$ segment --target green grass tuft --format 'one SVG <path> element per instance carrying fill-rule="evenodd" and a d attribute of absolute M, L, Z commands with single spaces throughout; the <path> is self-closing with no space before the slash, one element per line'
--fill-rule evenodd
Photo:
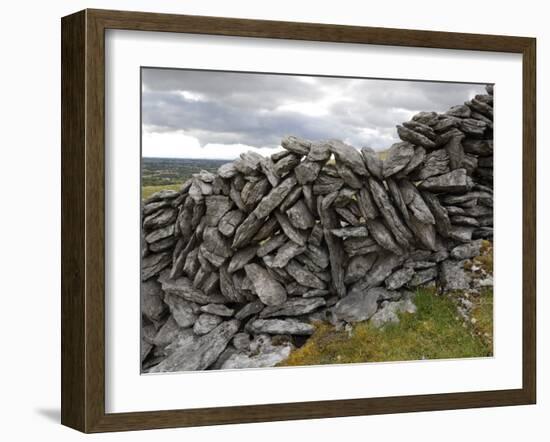
<path fill-rule="evenodd" d="M 350 336 L 345 330 L 337 330 L 327 323 L 317 323 L 315 332 L 305 345 L 293 351 L 289 358 L 280 365 L 285 366 L 315 365 L 349 363 L 455 358 L 482 357 L 492 356 L 492 342 L 485 339 L 459 317 L 453 300 L 447 296 L 436 296 L 433 290 L 420 289 L 414 301 L 418 309 L 416 314 L 403 313 L 400 317 L 400 323 L 388 325 L 382 329 L 377 329 L 367 322 L 356 324 Z M 492 309 L 487 319 L 492 318 Z"/>

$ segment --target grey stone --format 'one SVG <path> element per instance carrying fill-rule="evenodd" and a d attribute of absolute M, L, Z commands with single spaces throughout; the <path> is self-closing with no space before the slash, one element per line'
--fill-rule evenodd
<path fill-rule="evenodd" d="M 477 240 L 466 244 L 459 245 L 452 249 L 450 253 L 451 258 L 459 260 L 469 259 L 480 255 L 480 249 L 482 244 L 482 240 Z"/>
<path fill-rule="evenodd" d="M 241 332 L 236 334 L 233 338 L 232 343 L 235 348 L 239 351 L 243 351 L 245 352 L 249 350 L 250 348 L 250 335 L 245 332 Z"/>
<path fill-rule="evenodd" d="M 365 238 L 348 238 L 342 242 L 344 250 L 348 257 L 352 257 L 360 255 L 364 255 L 369 253 L 378 251 L 383 249 L 382 248 L 375 239 L 375 235 L 379 232 L 375 232 L 376 226 L 371 229 L 373 221 L 376 222 L 376 220 L 367 222 L 371 225 L 369 228 L 372 236 Z"/>
<path fill-rule="evenodd" d="M 397 244 L 391 232 L 381 221 L 377 219 L 367 220 L 367 225 L 372 238 L 373 238 L 376 243 L 385 249 L 397 254 L 402 254 L 403 250 L 401 246 Z"/>
<path fill-rule="evenodd" d="M 320 289 L 325 289 L 326 284 L 311 272 L 304 268 L 299 263 L 292 259 L 287 265 L 285 269 L 298 283 L 304 286 Z"/>
<path fill-rule="evenodd" d="M 332 309 L 332 314 L 337 321 L 344 321 L 350 323 L 360 322 L 368 320 L 377 310 L 378 306 L 377 302 L 379 296 L 378 292 L 368 291 L 356 291 L 349 294 L 340 300 Z"/>
<path fill-rule="evenodd" d="M 471 278 L 464 270 L 464 260 L 460 261 L 455 261 L 448 259 L 450 260 L 443 261 L 440 266 L 440 281 L 444 290 L 450 291 L 453 290 L 465 290 L 469 289 Z"/>
<path fill-rule="evenodd" d="M 357 237 L 366 237 L 370 234 L 365 226 L 359 226 L 357 227 L 346 227 L 335 229 L 331 229 L 331 233 L 336 236 L 340 238 Z"/>
<path fill-rule="evenodd" d="M 222 266 L 219 270 L 219 284 L 220 290 L 223 296 L 230 302 L 235 302 L 240 303 L 245 301 L 244 297 L 235 286 L 232 278 L 228 271 L 227 266 Z"/>
<path fill-rule="evenodd" d="M 429 125 L 416 121 L 412 120 L 412 121 L 405 122 L 401 125 L 408 129 L 422 135 L 432 141 L 436 140 L 437 135 L 433 129 Z M 420 144 L 418 143 L 412 143 L 415 144 Z"/>
<path fill-rule="evenodd" d="M 291 190 L 295 187 L 297 182 L 295 177 L 291 176 L 282 181 L 278 186 L 274 188 L 261 200 L 252 213 L 258 218 L 263 218 L 270 214 L 273 210 L 279 206 Z"/>
<path fill-rule="evenodd" d="M 321 307 L 325 306 L 326 302 L 324 298 L 320 297 L 303 297 L 299 298 L 290 298 L 284 303 L 278 306 L 269 306 L 263 309 L 260 314 L 260 318 L 298 316 L 305 315 L 314 311 Z"/>
<path fill-rule="evenodd" d="M 290 222 L 286 215 L 276 210 L 275 216 L 281 228 L 285 234 L 289 239 L 302 246 L 306 245 L 307 237 L 305 232 L 299 229 L 296 229 Z"/>
<path fill-rule="evenodd" d="M 301 246 L 297 244 L 292 241 L 288 241 L 278 249 L 272 263 L 272 267 L 282 268 L 286 266 L 291 259 L 305 252 L 306 248 L 305 246 Z"/>
<path fill-rule="evenodd" d="M 234 239 L 233 238 L 232 248 L 236 249 L 241 247 L 247 244 L 252 238 L 256 234 L 263 224 L 263 220 L 256 217 L 254 213 L 250 213 L 245 219 L 238 227 L 235 232 Z"/>
<path fill-rule="evenodd" d="M 388 290 L 396 290 L 402 287 L 409 282 L 415 273 L 414 269 L 410 268 L 403 268 L 398 270 L 393 273 L 385 280 L 385 284 Z"/>
<path fill-rule="evenodd" d="M 430 139 L 424 135 L 420 133 L 402 126 L 397 125 L 397 129 L 398 135 L 403 141 L 428 148 L 429 149 L 434 149 L 436 146 L 435 142 Z"/>
<path fill-rule="evenodd" d="M 344 282 L 348 285 L 353 283 L 357 281 L 366 275 L 375 263 L 377 256 L 375 253 L 371 253 L 371 254 L 352 257 L 348 262 L 345 274 Z"/>
<path fill-rule="evenodd" d="M 346 185 L 354 189 L 360 189 L 362 186 L 362 182 L 356 174 L 347 166 L 339 161 L 336 161 L 336 168 L 340 177 L 342 178 Z"/>
<path fill-rule="evenodd" d="M 462 169 L 457 169 L 443 175 L 429 178 L 421 182 L 418 187 L 423 190 L 434 192 L 461 193 L 469 191 L 472 187 L 473 183 L 471 179 L 467 174 L 465 169 L 461 168 Z"/>
<path fill-rule="evenodd" d="M 160 321 L 166 310 L 166 306 L 163 302 L 163 292 L 160 284 L 155 280 L 151 279 L 147 281 L 141 282 L 141 296 L 140 298 L 141 314 L 152 321 Z"/>
<path fill-rule="evenodd" d="M 196 322 L 199 312 L 199 306 L 178 296 L 167 294 L 165 297 L 165 302 L 170 309 L 171 315 L 179 326 L 183 328 L 191 327 Z"/>
<path fill-rule="evenodd" d="M 285 149 L 297 154 L 302 155 L 308 155 L 311 145 L 310 141 L 293 136 L 287 136 L 281 141 L 281 146 Z"/>
<path fill-rule="evenodd" d="M 389 228 L 392 232 L 397 242 L 404 247 L 408 247 L 413 237 L 410 231 L 403 223 L 391 202 L 382 184 L 374 179 L 370 179 L 369 182 L 370 188 L 372 192 L 373 198 Z"/>
<path fill-rule="evenodd" d="M 437 267 L 430 267 L 430 268 L 416 272 L 412 279 L 408 283 L 408 287 L 416 287 L 427 283 L 437 278 L 438 272 Z"/>
<path fill-rule="evenodd" d="M 245 305 L 235 314 L 235 318 L 239 320 L 243 320 L 258 313 L 264 309 L 265 305 L 260 300 L 256 300 Z"/>
<path fill-rule="evenodd" d="M 351 286 L 351 290 L 350 293 L 361 293 L 370 288 L 381 285 L 388 276 L 390 276 L 393 271 L 403 263 L 405 259 L 403 256 L 387 252 L 380 253 L 375 263 L 369 272 L 362 278 Z"/>
<path fill-rule="evenodd" d="M 228 267 L 228 272 L 231 273 L 243 268 L 256 256 L 258 248 L 259 247 L 255 245 L 251 245 L 235 252 L 232 257 Z"/>
<path fill-rule="evenodd" d="M 229 357 L 226 362 L 222 365 L 221 369 L 261 368 L 274 367 L 288 358 L 294 346 L 288 343 L 288 344 L 277 346 L 271 346 L 268 350 L 264 350 L 258 354 L 236 353 Z"/>
<path fill-rule="evenodd" d="M 336 160 L 348 167 L 355 173 L 362 176 L 368 176 L 369 174 L 361 155 L 357 149 L 338 140 L 329 140 L 329 149 L 335 155 Z"/>
<path fill-rule="evenodd" d="M 359 209 L 362 216 L 365 220 L 378 218 L 379 212 L 377 207 L 368 188 L 364 187 L 359 192 L 357 195 L 357 200 Z"/>
<path fill-rule="evenodd" d="M 461 133 L 460 135 L 451 137 L 444 147 L 448 155 L 449 159 L 449 166 L 451 170 L 459 169 L 459 168 L 463 167 L 464 157 L 464 150 L 462 146 L 462 140 L 464 139 L 464 135 Z"/>
<path fill-rule="evenodd" d="M 314 326 L 308 323 L 295 319 L 290 318 L 286 319 L 257 319 L 246 325 L 251 334 L 259 334 L 264 333 L 272 335 L 311 335 L 314 331 Z"/>
<path fill-rule="evenodd" d="M 157 202 L 165 200 L 171 200 L 179 196 L 179 192 L 178 192 L 174 190 L 165 190 L 167 189 L 156 192 L 149 197 L 143 201 L 143 205 L 147 205 L 154 202 Z"/>
<path fill-rule="evenodd" d="M 277 281 L 262 267 L 257 264 L 249 264 L 245 266 L 245 270 L 248 277 L 252 282 L 255 292 L 263 303 L 267 305 L 279 305 L 285 302 L 287 298 L 287 294 L 285 288 Z"/>
<path fill-rule="evenodd" d="M 222 303 L 226 300 L 220 295 L 207 295 L 201 290 L 193 286 L 189 278 L 181 277 L 174 280 L 172 279 L 159 279 L 162 285 L 163 291 L 168 294 L 172 294 L 192 302 L 203 305 L 217 302 Z"/>
<path fill-rule="evenodd" d="M 150 244 L 171 236 L 174 234 L 174 224 L 171 224 L 164 227 L 155 230 L 145 236 L 145 241 Z"/>
<path fill-rule="evenodd" d="M 144 218 L 143 223 L 143 228 L 147 230 L 152 230 L 159 229 L 168 225 L 172 223 L 176 220 L 177 215 L 177 211 L 174 209 L 169 207 L 162 210 L 155 212 L 148 216 Z"/>
<path fill-rule="evenodd" d="M 300 199 L 286 212 L 289 220 L 293 226 L 299 229 L 305 230 L 311 228 L 315 224 L 315 220 L 304 201 Z"/>
<path fill-rule="evenodd" d="M 302 156 L 290 153 L 284 157 L 274 163 L 274 171 L 276 175 L 282 178 L 295 168 L 300 162 L 300 157 Z"/>
<path fill-rule="evenodd" d="M 416 147 L 414 153 L 406 167 L 396 174 L 396 177 L 406 177 L 421 166 L 423 164 L 426 157 L 426 150 L 421 147 Z"/>
<path fill-rule="evenodd" d="M 267 157 L 262 160 L 260 167 L 272 187 L 276 187 L 280 182 L 280 178 L 275 171 L 275 167 L 274 163 L 271 158 Z"/>
<path fill-rule="evenodd" d="M 305 160 L 298 165 L 295 169 L 295 173 L 297 181 L 301 185 L 313 182 L 317 177 L 321 169 L 322 165 L 321 163 L 308 160 Z"/>
<path fill-rule="evenodd" d="M 369 173 L 376 178 L 380 180 L 384 178 L 383 173 L 383 161 L 374 150 L 368 147 L 362 147 L 361 151 L 366 167 Z"/>
<path fill-rule="evenodd" d="M 457 106 L 453 106 L 445 113 L 448 115 L 461 118 L 469 118 L 471 114 L 471 111 L 469 107 L 465 105 L 455 105 Z"/>
<path fill-rule="evenodd" d="M 233 162 L 229 163 L 227 163 L 220 166 L 218 170 L 218 172 L 219 176 L 225 179 L 229 179 L 234 177 L 238 172 Z"/>
<path fill-rule="evenodd" d="M 224 236 L 229 237 L 233 236 L 237 227 L 238 227 L 244 218 L 245 214 L 239 210 L 231 210 L 223 215 L 218 224 L 218 229 Z"/>
<path fill-rule="evenodd" d="M 196 335 L 201 336 L 199 335 L 204 335 L 215 329 L 223 320 L 222 318 L 216 315 L 211 314 L 207 313 L 202 313 L 197 319 L 193 326 L 193 331 Z"/>
<path fill-rule="evenodd" d="M 176 242 L 176 238 L 174 237 L 168 237 L 159 241 L 149 244 L 149 250 L 152 252 L 156 253 L 164 251 L 171 248 Z"/>
<path fill-rule="evenodd" d="M 219 316 L 224 317 L 232 317 L 234 314 L 234 310 L 229 308 L 226 306 L 222 304 L 206 304 L 208 305 L 201 306 L 200 309 L 201 312 L 208 313 Z"/>
<path fill-rule="evenodd" d="M 259 242 L 269 238 L 278 230 L 279 226 L 277 220 L 273 217 L 269 217 L 263 224 L 254 235 L 252 238 L 252 241 Z"/>
<path fill-rule="evenodd" d="M 449 162 L 449 155 L 445 149 L 439 149 L 431 152 L 426 155 L 423 166 L 414 171 L 411 175 L 412 180 L 423 180 L 432 177 L 448 173 L 450 171 Z"/>
<path fill-rule="evenodd" d="M 307 156 L 307 160 L 312 161 L 321 162 L 325 162 L 330 158 L 331 154 L 328 143 L 324 142 L 313 142 L 310 147 L 309 152 Z"/>
<path fill-rule="evenodd" d="M 146 255 L 141 261 L 141 278 L 143 282 L 154 276 L 158 274 L 164 269 L 171 264 L 172 260 L 170 254 L 167 252 L 163 252 Z"/>
<path fill-rule="evenodd" d="M 418 310 L 410 298 L 395 302 L 390 302 L 374 314 L 370 319 L 369 323 L 377 328 L 381 328 L 388 324 L 394 324 L 399 323 L 399 314 L 405 313 L 414 314 Z"/>
<path fill-rule="evenodd" d="M 395 174 L 405 168 L 413 156 L 414 154 L 414 146 L 410 143 L 406 142 L 394 143 L 387 152 L 387 156 L 383 162 L 383 176 L 386 178 Z"/>
<path fill-rule="evenodd" d="M 287 238 L 284 234 L 280 234 L 270 238 L 260 245 L 257 251 L 257 256 L 261 258 L 276 250 L 280 247 L 287 242 Z"/>
<path fill-rule="evenodd" d="M 230 244 L 229 240 L 222 235 L 216 227 L 208 227 L 204 229 L 203 236 L 203 246 L 210 252 L 214 254 L 222 257 L 227 258 L 231 257 L 232 253 Z"/>
<path fill-rule="evenodd" d="M 187 334 L 176 340 L 170 345 L 171 349 L 171 354 L 159 364 L 151 368 L 149 372 L 169 372 L 193 370 L 203 370 L 207 368 L 215 362 L 233 337 L 237 333 L 239 326 L 239 321 L 231 320 L 222 323 L 209 333 L 201 337 L 198 337 Z"/>

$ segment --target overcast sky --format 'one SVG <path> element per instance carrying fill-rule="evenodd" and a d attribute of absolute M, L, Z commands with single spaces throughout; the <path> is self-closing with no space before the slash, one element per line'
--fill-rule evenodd
<path fill-rule="evenodd" d="M 142 152 L 144 157 L 212 158 L 233 159 L 246 150 L 257 150 L 265 155 L 280 149 L 280 141 L 286 135 L 294 135 L 312 140 L 340 139 L 356 147 L 369 146 L 379 150 L 385 150 L 398 140 L 395 126 L 410 119 L 418 111 L 434 111 L 443 112 L 453 105 L 461 104 L 484 90 L 484 86 L 475 84 L 424 82 L 240 73 L 148 68 L 142 70 Z"/>

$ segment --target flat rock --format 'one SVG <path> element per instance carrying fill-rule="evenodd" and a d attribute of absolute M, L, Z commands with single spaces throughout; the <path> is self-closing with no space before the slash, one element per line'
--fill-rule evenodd
<path fill-rule="evenodd" d="M 397 244 L 392 234 L 388 228 L 378 219 L 371 220 L 367 220 L 367 225 L 370 233 L 375 242 L 383 248 L 397 254 L 402 254 L 403 250 L 400 245 Z"/>
<path fill-rule="evenodd" d="M 293 153 L 289 153 L 289 154 L 274 163 L 274 171 L 278 177 L 283 177 L 295 168 L 300 162 L 301 156 Z"/>
<path fill-rule="evenodd" d="M 403 263 L 405 259 L 403 256 L 387 252 L 380 253 L 375 263 L 369 272 L 358 281 L 351 286 L 351 293 L 362 293 L 367 289 L 381 285 L 387 277 L 391 275 L 393 271 Z"/>
<path fill-rule="evenodd" d="M 451 258 L 458 260 L 470 259 L 480 255 L 480 251 L 482 243 L 482 240 L 477 240 L 469 243 L 457 246 L 451 250 L 450 254 Z"/>
<path fill-rule="evenodd" d="M 219 221 L 218 225 L 218 229 L 224 236 L 229 237 L 233 236 L 237 227 L 238 227 L 246 215 L 242 211 L 238 210 L 232 210 L 224 214 Z"/>
<path fill-rule="evenodd" d="M 457 169 L 443 175 L 429 178 L 421 182 L 418 187 L 423 190 L 427 190 L 432 192 L 460 193 L 469 191 L 472 187 L 473 183 L 471 179 L 467 174 L 465 169 L 461 168 L 462 169 Z"/>
<path fill-rule="evenodd" d="M 395 174 L 405 168 L 413 156 L 414 154 L 414 146 L 410 143 L 406 142 L 394 143 L 387 152 L 387 156 L 383 162 L 383 176 L 386 178 Z"/>
<path fill-rule="evenodd" d="M 396 290 L 402 287 L 409 282 L 415 273 L 414 269 L 405 267 L 396 271 L 389 276 L 385 281 L 386 288 L 390 290 Z"/>
<path fill-rule="evenodd" d="M 223 317 L 232 317 L 234 314 L 234 310 L 229 308 L 226 306 L 222 304 L 208 304 L 200 307 L 200 311 L 206 313 Z"/>
<path fill-rule="evenodd" d="M 286 214 L 276 211 L 275 216 L 280 226 L 284 233 L 289 239 L 298 244 L 302 246 L 306 244 L 307 240 L 307 236 L 305 232 L 300 229 L 295 228 L 293 224 L 292 225 L 290 221 Z"/>
<path fill-rule="evenodd" d="M 439 149 L 431 152 L 426 155 L 423 165 L 417 169 L 412 173 L 411 178 L 415 180 L 423 180 L 433 176 L 436 176 L 448 173 L 450 171 L 449 162 L 449 155 L 445 149 Z"/>
<path fill-rule="evenodd" d="M 332 314 L 337 321 L 344 321 L 350 323 L 360 322 L 368 320 L 377 310 L 378 306 L 377 302 L 379 297 L 378 292 L 366 291 L 357 291 L 347 295 L 338 302 L 332 309 Z"/>
<path fill-rule="evenodd" d="M 375 253 L 372 253 L 367 255 L 361 255 L 353 257 L 349 260 L 346 269 L 344 281 L 347 285 L 351 284 L 359 280 L 367 274 L 375 263 L 377 256 Z"/>
<path fill-rule="evenodd" d="M 143 282 L 158 274 L 164 269 L 170 265 L 172 261 L 170 253 L 166 252 L 159 253 L 149 254 L 141 259 L 141 278 Z"/>
<path fill-rule="evenodd" d="M 368 171 L 371 175 L 380 180 L 384 178 L 383 173 L 383 161 L 373 149 L 368 147 L 364 147 L 361 149 L 361 153 Z"/>
<path fill-rule="evenodd" d="M 359 226 L 355 227 L 346 227 L 335 229 L 331 229 L 331 233 L 337 237 L 341 238 L 356 237 L 365 237 L 369 236 L 368 229 L 364 226 Z"/>
<path fill-rule="evenodd" d="M 257 251 L 257 256 L 261 258 L 276 250 L 280 247 L 287 242 L 287 238 L 284 234 L 279 234 L 268 239 L 263 243 L 259 247 Z"/>
<path fill-rule="evenodd" d="M 377 328 L 381 328 L 388 324 L 394 324 L 399 323 L 399 314 L 405 313 L 414 314 L 418 310 L 410 298 L 395 302 L 389 302 L 374 314 L 370 319 L 369 323 Z"/>
<path fill-rule="evenodd" d="M 167 294 L 165 297 L 165 302 L 169 308 L 172 316 L 178 325 L 183 328 L 191 327 L 196 322 L 197 318 L 200 313 L 198 304 L 186 300 L 178 296 Z"/>
<path fill-rule="evenodd" d="M 303 230 L 311 228 L 315 223 L 315 219 L 308 208 L 304 201 L 305 200 L 300 199 L 290 208 L 286 212 L 289 220 L 292 225 L 297 228 Z"/>
<path fill-rule="evenodd" d="M 235 314 L 235 318 L 239 320 L 243 320 L 260 312 L 265 308 L 265 304 L 259 300 L 256 300 L 245 305 Z"/>
<path fill-rule="evenodd" d="M 295 187 L 297 182 L 295 177 L 291 176 L 282 181 L 278 186 L 274 188 L 261 200 L 252 213 L 258 218 L 264 218 L 280 205 L 289 192 Z"/>
<path fill-rule="evenodd" d="M 285 288 L 269 274 L 269 272 L 258 264 L 249 264 L 245 266 L 246 275 L 252 282 L 255 292 L 263 303 L 267 305 L 274 306 L 280 305 L 286 301 L 287 295 Z"/>
<path fill-rule="evenodd" d="M 222 318 L 216 315 L 211 314 L 207 313 L 202 313 L 197 319 L 193 327 L 193 332 L 198 336 L 204 335 L 215 329 L 223 320 Z"/>
<path fill-rule="evenodd" d="M 302 185 L 313 182 L 317 177 L 322 167 L 322 163 L 308 160 L 305 160 L 298 165 L 295 169 L 296 178 L 299 184 Z"/>
<path fill-rule="evenodd" d="M 299 263 L 292 259 L 287 265 L 285 269 L 299 284 L 305 286 L 320 289 L 325 289 L 326 284 L 314 274 L 303 267 Z"/>
<path fill-rule="evenodd" d="M 309 152 L 307 156 L 307 160 L 311 161 L 320 162 L 325 162 L 330 158 L 331 154 L 328 143 L 324 142 L 313 142 L 310 147 Z"/>
<path fill-rule="evenodd" d="M 235 320 L 231 320 L 222 323 L 209 333 L 203 336 L 198 337 L 187 334 L 183 335 L 181 339 L 177 339 L 170 345 L 171 354 L 159 364 L 151 368 L 149 372 L 153 373 L 158 372 L 168 372 L 198 370 L 204 370 L 215 362 L 239 329 L 239 321 Z"/>
<path fill-rule="evenodd" d="M 141 296 L 140 298 L 141 314 L 152 321 L 159 321 L 162 317 L 166 310 L 166 307 L 163 301 L 163 292 L 160 284 L 155 280 L 151 279 L 147 281 L 141 282 Z"/>
<path fill-rule="evenodd" d="M 174 232 L 174 224 L 171 224 L 164 227 L 155 230 L 145 236 L 145 241 L 150 244 L 161 240 L 168 237 L 173 236 Z"/>
<path fill-rule="evenodd" d="M 398 135 L 403 141 L 428 148 L 429 149 L 434 149 L 436 146 L 435 142 L 430 139 L 424 135 L 420 133 L 402 126 L 397 125 L 397 129 Z"/>
<path fill-rule="evenodd" d="M 281 146 L 285 149 L 291 152 L 301 155 L 308 155 L 311 145 L 310 141 L 293 136 L 287 136 L 281 141 Z"/>
<path fill-rule="evenodd" d="M 193 285 L 189 278 L 183 277 L 175 279 L 164 279 L 160 280 L 162 285 L 163 291 L 166 293 L 175 295 L 192 302 L 203 305 L 211 303 L 223 303 L 225 300 L 221 295 L 207 295 L 201 290 L 193 286 Z"/>
<path fill-rule="evenodd" d="M 256 256 L 258 249 L 258 245 L 253 245 L 240 249 L 234 253 L 229 263 L 228 272 L 231 273 L 243 268 Z"/>
<path fill-rule="evenodd" d="M 278 249 L 272 263 L 272 267 L 280 268 L 284 268 L 288 263 L 291 259 L 305 252 L 306 251 L 306 247 L 293 242 L 294 241 L 288 241 Z"/>
<path fill-rule="evenodd" d="M 412 279 L 408 283 L 408 287 L 416 287 L 427 283 L 435 279 L 438 275 L 438 271 L 437 267 L 430 267 L 430 268 L 416 272 Z"/>
<path fill-rule="evenodd" d="M 461 132 L 460 135 L 451 137 L 449 141 L 445 144 L 444 148 L 448 154 L 449 160 L 449 166 L 451 170 L 459 169 L 459 168 L 463 167 L 464 158 L 465 158 L 464 150 L 462 146 L 462 140 L 464 139 L 464 135 Z"/>
<path fill-rule="evenodd" d="M 469 289 L 471 279 L 469 275 L 465 272 L 464 268 L 465 260 L 458 261 L 450 260 L 444 260 L 440 266 L 440 281 L 443 289 L 448 291 L 453 290 L 465 290 Z"/>
<path fill-rule="evenodd" d="M 248 244 L 264 223 L 263 219 L 259 219 L 253 214 L 255 213 L 250 213 L 245 219 L 238 227 L 235 232 L 233 241 L 232 248 L 236 249 Z"/>
<path fill-rule="evenodd" d="M 166 226 L 172 223 L 176 220 L 177 215 L 177 211 L 170 207 L 160 210 L 144 218 L 143 223 L 143 228 L 147 230 L 152 230 L 161 228 Z"/>
<path fill-rule="evenodd" d="M 350 168 L 355 173 L 362 176 L 367 176 L 369 175 L 362 157 L 357 149 L 338 140 L 329 140 L 329 149 L 335 155 L 336 160 Z"/>
<path fill-rule="evenodd" d="M 203 236 L 203 246 L 210 252 L 214 254 L 225 258 L 229 258 L 232 254 L 231 247 L 229 240 L 221 234 L 219 230 L 215 227 L 208 227 L 204 229 Z"/>
<path fill-rule="evenodd" d="M 277 346 L 273 346 L 268 350 L 264 350 L 257 354 L 239 353 L 235 353 L 226 360 L 221 367 L 221 369 L 261 368 L 274 367 L 288 358 L 293 348 L 293 347 L 289 342 L 288 344 Z"/>
<path fill-rule="evenodd" d="M 310 313 L 321 307 L 325 306 L 326 302 L 324 298 L 320 297 L 302 297 L 300 298 L 290 298 L 284 303 L 278 306 L 269 306 L 263 309 L 260 314 L 260 318 L 299 316 Z"/>
<path fill-rule="evenodd" d="M 295 319 L 290 318 L 286 319 L 257 319 L 246 325 L 248 330 L 251 334 L 259 334 L 264 333 L 272 335 L 312 335 L 314 331 L 314 326 L 308 323 Z"/>

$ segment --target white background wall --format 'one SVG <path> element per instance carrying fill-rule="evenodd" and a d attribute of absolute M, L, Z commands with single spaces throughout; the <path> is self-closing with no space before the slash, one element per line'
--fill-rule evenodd
<path fill-rule="evenodd" d="M 1 410 L 0 437 L 4 440 L 23 440 L 31 437 L 59 441 L 84 440 L 83 435 L 59 425 L 60 387 L 60 17 L 87 7 L 298 21 L 533 36 L 538 38 L 538 190 L 539 241 L 538 252 L 538 340 L 539 370 L 538 405 L 532 406 L 289 422 L 99 435 L 93 436 L 95 440 L 147 440 L 152 437 L 164 440 L 246 440 L 256 438 L 266 442 L 307 438 L 318 441 L 356 438 L 394 440 L 400 439 L 430 441 L 524 440 L 535 441 L 549 440 L 550 386 L 547 375 L 550 367 L 550 328 L 546 313 L 550 307 L 547 295 L 550 279 L 547 275 L 549 263 L 549 232 L 544 227 L 550 221 L 548 204 L 544 204 L 545 189 L 550 188 L 550 174 L 542 171 L 550 165 L 550 154 L 543 148 L 550 145 L 550 137 L 543 124 L 550 119 L 550 85 L 542 80 L 550 77 L 550 31 L 545 2 L 525 0 L 508 4 L 496 1 L 409 1 L 363 2 L 348 0 L 333 2 L 282 0 L 268 2 L 239 0 L 139 1 L 93 0 L 20 1 L 4 2 L 1 15 L 0 120 L 0 191 L 0 233 L 0 292 L 1 320 L 0 404 Z"/>

